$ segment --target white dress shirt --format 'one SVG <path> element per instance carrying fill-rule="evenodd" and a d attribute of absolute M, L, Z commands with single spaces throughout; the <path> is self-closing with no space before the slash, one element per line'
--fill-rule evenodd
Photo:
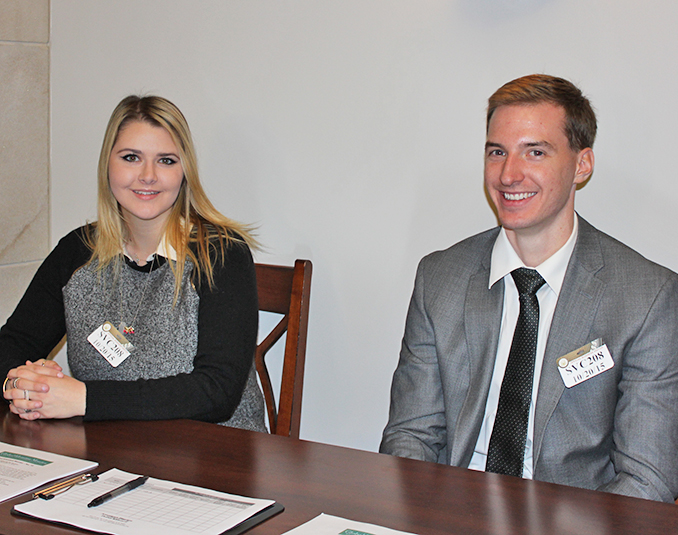
<path fill-rule="evenodd" d="M 503 278 L 504 284 L 504 295 L 502 319 L 495 363 L 482 425 L 469 468 L 484 471 L 486 466 L 487 453 L 498 405 L 500 391 L 507 363 L 520 308 L 518 291 L 510 272 L 521 267 L 526 267 L 511 245 L 504 229 L 502 227 L 493 247 L 488 289 Z M 575 245 L 578 227 L 578 220 L 575 213 L 574 227 L 570 238 L 560 249 L 540 265 L 535 268 L 546 282 L 537 292 L 540 312 L 537 344 L 534 371 L 532 398 L 530 405 L 523 472 L 523 478 L 532 479 L 533 465 L 534 411 L 546 344 L 553 316 L 568 264 Z"/>
<path fill-rule="evenodd" d="M 165 236 L 163 235 L 157 247 L 155 252 L 150 254 L 146 259 L 146 263 L 151 262 L 156 254 L 165 258 L 170 259 L 176 262 L 178 257 L 175 249 L 170 245 L 165 245 Z M 128 250 L 125 243 L 123 241 L 122 247 L 124 255 L 131 260 L 137 263 L 137 259 L 132 256 Z"/>

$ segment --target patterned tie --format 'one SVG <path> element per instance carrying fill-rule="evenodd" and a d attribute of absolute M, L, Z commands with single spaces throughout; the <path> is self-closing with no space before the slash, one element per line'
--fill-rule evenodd
<path fill-rule="evenodd" d="M 546 283 L 536 270 L 524 268 L 518 268 L 511 273 L 519 292 L 520 310 L 501 387 L 497 412 L 488 450 L 486 471 L 522 477 L 529 411 L 531 401 L 539 319 L 539 304 L 535 293 Z"/>

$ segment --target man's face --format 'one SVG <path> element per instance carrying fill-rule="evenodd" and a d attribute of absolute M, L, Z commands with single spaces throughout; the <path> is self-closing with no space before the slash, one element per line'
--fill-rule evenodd
<path fill-rule="evenodd" d="M 489 123 L 485 153 L 484 179 L 486 189 L 496 209 L 501 224 L 509 233 L 509 237 L 536 236 L 540 238 L 565 242 L 571 233 L 574 219 L 574 196 L 577 183 L 584 182 L 593 171 L 593 152 L 589 148 L 576 153 L 571 149 L 564 131 L 565 112 L 561 107 L 548 103 L 532 105 L 506 105 L 496 109 Z"/>

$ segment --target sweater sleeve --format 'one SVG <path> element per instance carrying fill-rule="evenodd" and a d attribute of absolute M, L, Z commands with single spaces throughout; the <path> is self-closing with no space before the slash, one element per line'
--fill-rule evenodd
<path fill-rule="evenodd" d="M 247 246 L 233 241 L 226 252 L 225 260 L 214 258 L 214 283 L 211 288 L 204 279 L 196 288 L 200 299 L 198 313 L 198 343 L 192 372 L 156 379 L 141 379 L 134 381 L 85 381 L 87 388 L 86 420 L 128 419 L 163 419 L 186 418 L 215 422 L 225 421 L 231 416 L 239 402 L 253 361 L 258 325 L 258 308 L 255 272 L 252 257 Z"/>
<path fill-rule="evenodd" d="M 28 360 L 34 361 L 48 356 L 50 352 L 63 337 L 66 331 L 62 289 L 76 270 L 87 262 L 91 254 L 83 239 L 83 227 L 68 234 L 61 240 L 40 266 L 21 300 L 14 311 L 0 331 L 0 377 L 6 376 L 9 370 L 23 364 Z"/>

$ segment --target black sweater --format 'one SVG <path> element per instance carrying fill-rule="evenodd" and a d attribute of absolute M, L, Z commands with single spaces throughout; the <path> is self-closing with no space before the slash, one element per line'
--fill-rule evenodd
<path fill-rule="evenodd" d="M 197 319 L 193 310 L 179 316 L 181 322 L 197 322 L 197 344 L 191 365 L 185 371 L 162 377 L 149 378 L 142 373 L 125 374 L 125 362 L 115 369 L 90 347 L 94 356 L 86 356 L 109 377 L 112 370 L 121 372 L 115 379 L 84 379 L 87 389 L 86 420 L 117 419 L 155 419 L 188 418 L 217 422 L 229 419 L 238 405 L 243 391 L 251 371 L 256 339 L 258 313 L 255 276 L 251 254 L 244 244 L 233 242 L 226 251 L 225 262 L 214 260 L 214 284 L 211 289 L 205 280 L 200 284 L 191 275 L 190 268 L 185 271 L 183 291 L 198 293 Z M 64 237 L 41 265 L 18 306 L 0 332 L 0 377 L 5 376 L 10 369 L 47 356 L 68 330 L 70 337 L 75 329 L 72 318 L 74 311 L 65 309 L 64 290 L 74 276 L 79 277 L 83 271 L 93 268 L 85 266 L 92 252 L 84 243 L 82 227 Z M 77 304 L 95 317 L 101 309 L 109 316 L 120 306 L 122 295 L 116 301 L 117 287 L 110 288 L 102 293 L 111 297 L 109 305 L 90 297 L 97 294 L 82 295 Z M 161 338 L 169 333 L 157 332 L 153 315 L 160 315 L 159 309 L 146 310 L 142 309 L 137 323 L 146 324 L 145 333 Z M 146 280 L 150 265 L 140 267 L 129 261 L 122 266 L 124 273 Z M 144 307 L 158 295 L 141 298 L 142 288 L 133 288 L 138 296 L 135 301 Z M 83 349 L 90 346 L 79 339 L 86 335 L 78 333 L 79 344 L 69 344 L 69 361 L 73 360 L 72 345 Z M 159 257 L 154 264 L 157 271 L 169 268 L 166 259 Z M 140 352 L 132 354 L 127 360 L 142 358 L 144 343 L 139 343 Z M 170 301 L 162 309 L 180 308 L 183 300 L 174 308 Z M 163 354 L 163 361 L 171 361 L 173 354 Z M 95 326 L 101 325 L 101 318 L 92 318 Z M 174 283 L 173 277 L 165 276 L 172 288 Z M 101 316 L 114 322 L 117 318 Z M 73 369 L 74 378 L 81 379 Z"/>

